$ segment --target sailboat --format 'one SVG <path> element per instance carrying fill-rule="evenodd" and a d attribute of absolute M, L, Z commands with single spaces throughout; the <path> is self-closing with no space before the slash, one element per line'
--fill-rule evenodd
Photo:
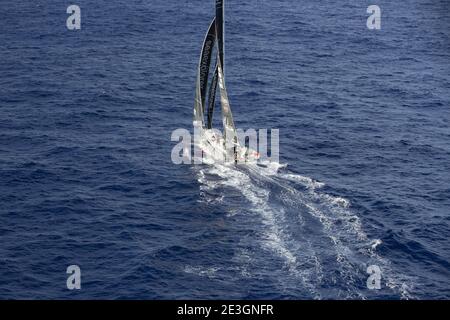
<path fill-rule="evenodd" d="M 259 154 L 254 150 L 247 148 L 239 143 L 236 129 L 233 118 L 225 84 L 224 65 L 224 0 L 216 0 L 216 16 L 211 23 L 203 43 L 198 69 L 195 98 L 194 111 L 194 127 L 198 133 L 199 137 L 199 146 L 202 152 L 202 157 L 206 162 L 210 161 L 214 162 L 219 161 L 240 163 L 245 162 L 253 162 L 259 160 Z M 220 100 L 222 114 L 223 134 L 218 130 L 213 129 L 213 117 L 216 100 L 216 96 L 217 86 L 219 86 Z M 215 67 L 211 71 L 211 67 L 213 60 L 213 52 L 216 52 Z M 210 80 L 210 71 L 212 76 Z"/>

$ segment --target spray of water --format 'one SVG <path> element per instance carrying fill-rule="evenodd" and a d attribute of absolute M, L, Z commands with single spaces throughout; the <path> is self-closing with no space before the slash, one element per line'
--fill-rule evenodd
<path fill-rule="evenodd" d="M 410 280 L 396 274 L 388 260 L 377 253 L 377 248 L 382 242 L 378 239 L 370 239 L 365 232 L 360 218 L 352 211 L 350 201 L 342 197 L 333 196 L 321 191 L 325 184 L 311 178 L 290 172 L 283 165 L 268 163 L 263 167 L 252 165 L 238 167 L 231 165 L 217 164 L 196 168 L 202 202 L 226 205 L 227 201 L 227 192 L 230 188 L 238 192 L 248 205 L 242 210 L 230 214 L 251 215 L 261 225 L 255 242 L 259 243 L 260 248 L 283 263 L 286 276 L 280 280 L 280 286 L 292 286 L 292 281 L 296 282 L 313 298 L 337 298 L 366 299 L 365 281 L 368 276 L 366 269 L 368 265 L 375 264 L 382 269 L 387 288 L 402 298 L 413 298 L 410 292 Z M 250 258 L 251 253 L 240 250 L 237 254 L 240 258 L 246 257 L 242 276 L 251 277 Z M 221 197 L 208 197 L 209 191 L 222 191 Z M 329 291 L 333 286 L 339 289 Z"/>

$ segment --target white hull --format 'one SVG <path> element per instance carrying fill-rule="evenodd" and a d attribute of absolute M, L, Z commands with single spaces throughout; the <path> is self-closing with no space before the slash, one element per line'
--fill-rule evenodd
<path fill-rule="evenodd" d="M 198 146 L 202 152 L 203 162 L 208 163 L 256 163 L 260 157 L 258 152 L 235 143 L 230 145 L 228 149 L 225 147 L 226 143 L 220 133 L 215 130 L 210 130 L 204 129 L 199 136 L 199 141 Z"/>

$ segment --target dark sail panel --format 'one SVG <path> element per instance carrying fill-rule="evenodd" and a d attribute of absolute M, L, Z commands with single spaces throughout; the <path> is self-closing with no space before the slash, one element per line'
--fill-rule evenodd
<path fill-rule="evenodd" d="M 203 109 L 204 112 L 205 106 L 206 97 L 208 86 L 208 80 L 213 50 L 216 40 L 216 29 L 215 18 L 211 24 L 208 32 L 204 42 L 201 58 L 199 70 L 200 81 L 201 97 Z"/>
<path fill-rule="evenodd" d="M 199 63 L 197 80 L 195 101 L 194 112 L 194 120 L 197 125 L 203 127 L 204 123 L 204 117 L 206 97 L 207 92 L 208 88 L 208 81 L 209 73 L 211 62 L 213 49 L 216 41 L 216 26 L 215 19 L 213 19 L 212 23 L 211 23 L 205 38 L 203 45 Z"/>

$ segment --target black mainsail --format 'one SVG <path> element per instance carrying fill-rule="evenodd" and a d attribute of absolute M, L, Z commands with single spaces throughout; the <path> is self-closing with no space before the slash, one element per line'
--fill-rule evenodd
<path fill-rule="evenodd" d="M 205 107 L 206 97 L 208 86 L 208 82 L 209 74 L 213 51 L 216 40 L 216 24 L 214 19 L 211 24 L 207 33 L 203 44 L 202 51 L 199 63 L 198 75 L 197 82 L 195 102 L 194 113 L 194 121 L 203 127 Z"/>

